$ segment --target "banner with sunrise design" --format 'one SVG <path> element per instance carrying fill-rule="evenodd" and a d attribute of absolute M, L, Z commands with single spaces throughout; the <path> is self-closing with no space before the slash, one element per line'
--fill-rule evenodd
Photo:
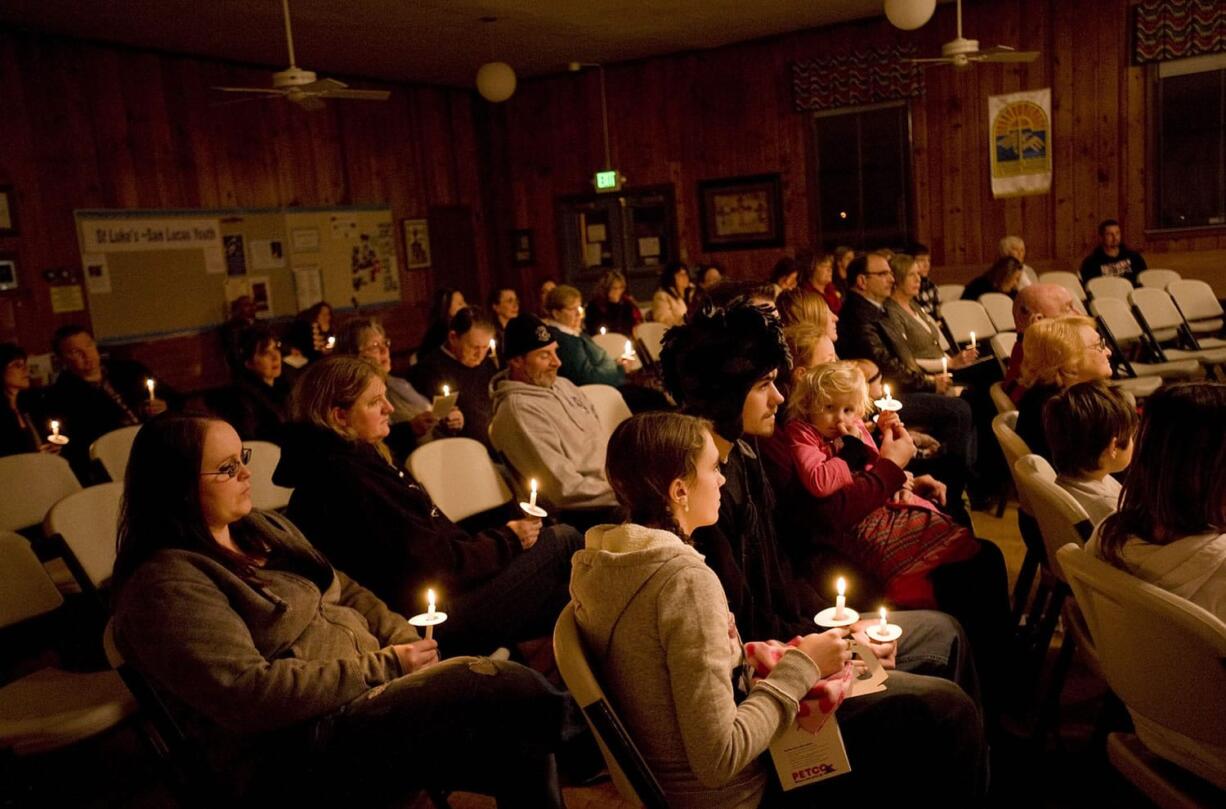
<path fill-rule="evenodd" d="M 999 198 L 1049 193 L 1051 187 L 1052 161 L 1050 87 L 1041 90 L 994 96 L 988 98 L 989 142 L 992 193 L 994 198 Z"/>

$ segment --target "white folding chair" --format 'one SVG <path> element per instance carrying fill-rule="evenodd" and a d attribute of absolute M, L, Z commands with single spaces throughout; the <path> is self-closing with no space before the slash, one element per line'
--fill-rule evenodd
<path fill-rule="evenodd" d="M 1156 268 L 1143 271 L 1138 275 L 1138 281 L 1141 286 L 1146 287 L 1152 287 L 1160 289 L 1166 289 L 1169 284 L 1173 282 L 1181 279 L 1181 275 L 1176 271 L 1168 269 L 1160 269 Z"/>
<path fill-rule="evenodd" d="M 1149 362 L 1124 358 L 1137 346 L 1144 347 L 1150 355 L 1159 356 L 1148 343 L 1144 331 L 1133 315 L 1128 302 L 1112 297 L 1099 297 L 1090 302 L 1090 308 L 1114 345 L 1112 350 L 1118 350 L 1125 367 L 1139 377 L 1155 376 L 1164 379 L 1182 379 L 1196 377 L 1203 375 L 1200 363 L 1195 359 L 1189 359 Z"/>
<path fill-rule="evenodd" d="M 988 292 L 978 298 L 979 302 L 987 312 L 997 332 L 1015 331 L 1015 321 L 1013 315 L 1013 299 L 1003 293 L 995 292 Z"/>
<path fill-rule="evenodd" d="M 1031 452 L 1026 442 L 1016 433 L 1018 412 L 1015 408 L 1000 413 L 993 418 L 991 426 L 1005 459 L 1018 496 L 1018 526 L 1027 550 L 1013 591 L 1013 616 L 1015 621 L 1019 619 L 1026 606 L 1040 564 L 1044 561 L 1045 553 L 1041 537 L 1025 493 L 1017 483 L 1014 463 Z"/>
<path fill-rule="evenodd" d="M 281 448 L 276 444 L 264 441 L 253 440 L 244 442 L 244 446 L 252 450 L 250 462 L 247 467 L 251 475 L 251 495 L 253 507 L 262 510 L 275 510 L 285 508 L 288 504 L 294 489 L 274 484 L 272 478 L 281 457 Z"/>
<path fill-rule="evenodd" d="M 1062 271 L 1051 271 L 1040 274 L 1039 279 L 1041 283 L 1055 284 L 1066 288 L 1071 294 L 1074 301 L 1083 302 L 1087 299 L 1087 294 L 1077 273 Z"/>
<path fill-rule="evenodd" d="M 502 505 L 512 499 L 512 492 L 490 458 L 487 450 L 480 442 L 464 437 L 436 439 L 418 448 L 409 456 L 406 466 L 415 479 L 422 485 L 441 511 L 454 522 Z"/>
<path fill-rule="evenodd" d="M 635 329 L 635 338 L 643 344 L 652 361 L 659 361 L 661 352 L 664 333 L 670 328 L 664 324 L 648 321 L 639 324 Z"/>
<path fill-rule="evenodd" d="M 592 340 L 615 360 L 621 357 L 625 354 L 627 343 L 633 348 L 633 343 L 626 335 L 616 332 L 607 332 L 603 334 L 592 335 Z M 627 364 L 625 369 L 629 372 L 642 368 L 642 363 L 637 359 Z"/>
<path fill-rule="evenodd" d="M 582 642 L 575 616 L 575 606 L 572 602 L 565 607 L 556 624 L 553 637 L 554 653 L 558 669 L 567 687 L 582 711 L 596 739 L 613 781 L 621 797 L 632 804 L 652 809 L 666 809 L 668 804 L 662 788 L 602 689 Z"/>
<path fill-rule="evenodd" d="M 1218 333 L 1223 329 L 1224 315 L 1223 309 L 1212 288 L 1204 281 L 1193 279 L 1183 279 L 1169 283 L 1167 290 L 1193 332 L 1200 339 L 1203 347 L 1204 339 L 1201 335 Z"/>
<path fill-rule="evenodd" d="M 940 301 L 945 302 L 960 300 L 966 285 L 953 283 L 942 284 L 937 285 L 937 290 Z"/>
<path fill-rule="evenodd" d="M 51 507 L 60 500 L 82 488 L 67 461 L 56 455 L 35 452 L 0 457 L 0 519 L 0 530 L 18 530 L 40 524 Z"/>
<path fill-rule="evenodd" d="M 1003 383 L 998 381 L 993 383 L 989 388 L 990 396 L 997 410 L 998 415 L 1001 414 L 1017 411 L 1017 406 L 1004 390 Z"/>
<path fill-rule="evenodd" d="M 591 384 L 578 387 L 595 406 L 599 420 L 604 431 L 607 440 L 619 424 L 630 417 L 631 413 L 620 392 L 614 387 L 601 384 Z"/>
<path fill-rule="evenodd" d="M 1010 359 L 1018 339 L 1018 334 L 1014 331 L 1002 331 L 992 336 L 989 341 L 993 352 L 999 363 L 1003 372 L 1007 372 Z"/>
<path fill-rule="evenodd" d="M 1163 290 L 1152 288 L 1138 288 L 1130 295 L 1130 300 L 1143 325 L 1147 329 L 1163 358 L 1172 360 L 1194 358 L 1206 364 L 1226 364 L 1226 340 L 1211 338 L 1198 339 L 1193 334 L 1169 295 Z M 1176 347 L 1168 348 L 1166 344 L 1175 342 Z M 1180 344 L 1188 348 L 1179 348 Z"/>
<path fill-rule="evenodd" d="M 940 305 L 941 316 L 950 331 L 955 343 L 961 346 L 970 342 L 970 332 L 974 331 L 977 341 L 989 340 L 996 332 L 992 320 L 982 305 L 978 301 L 954 300 Z"/>
<path fill-rule="evenodd" d="M 90 487 L 65 497 L 51 508 L 43 525 L 48 537 L 61 539 L 71 566 L 83 589 L 99 591 L 109 583 L 116 557 L 117 527 L 123 492 L 123 482 L 109 482 Z"/>
<path fill-rule="evenodd" d="M 1135 735 L 1114 733 L 1108 739 L 1108 755 L 1114 766 L 1160 806 L 1196 807 L 1226 805 L 1226 770 L 1220 762 L 1226 743 L 1226 623 L 1203 608 L 1093 557 L 1074 543 L 1058 550 L 1058 559 L 1087 624 L 1107 683 L 1128 709 L 1135 726 Z M 1162 771 L 1162 759 L 1187 772 Z M 1218 751 L 1216 762 L 1198 753 L 1209 748 Z M 1168 682 L 1173 675 L 1178 679 L 1165 688 L 1154 684 Z M 1173 661 L 1177 661 L 1177 673 L 1172 674 Z"/>
<path fill-rule="evenodd" d="M 1086 285 L 1088 294 L 1094 299 L 1109 297 L 1127 301 L 1134 287 L 1127 278 L 1102 276 L 1090 279 Z"/>
<path fill-rule="evenodd" d="M 1034 269 L 1028 265 L 1023 265 L 1023 274 L 1028 280 L 1032 284 L 1039 282 L 1038 275 Z"/>
<path fill-rule="evenodd" d="M 112 481 L 120 482 L 124 480 L 128 460 L 135 437 L 143 425 L 132 425 L 113 430 L 97 438 L 90 447 L 90 458 L 100 462 Z"/>
<path fill-rule="evenodd" d="M 23 756 L 57 750 L 112 728 L 136 710 L 135 702 L 118 675 L 111 670 L 80 674 L 48 666 L 0 687 L 0 754 Z M 58 610 L 63 604 L 63 599 L 25 539 L 16 533 L 0 532 L 0 630 Z"/>

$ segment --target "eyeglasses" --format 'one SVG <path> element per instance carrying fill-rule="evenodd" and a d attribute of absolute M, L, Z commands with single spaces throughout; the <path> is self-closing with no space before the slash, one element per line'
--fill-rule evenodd
<path fill-rule="evenodd" d="M 390 351 L 391 345 L 392 345 L 390 339 L 386 339 L 384 340 L 370 343 L 362 347 L 362 351 Z"/>
<path fill-rule="evenodd" d="M 1109 347 L 1105 339 L 1101 335 L 1097 341 L 1085 346 L 1087 350 L 1109 351 Z"/>
<path fill-rule="evenodd" d="M 215 471 L 199 473 L 202 475 L 214 475 L 219 476 L 224 480 L 228 480 L 232 479 L 238 475 L 240 466 L 246 468 L 250 461 L 252 454 L 252 448 L 243 447 L 238 457 L 232 458 L 223 464 Z"/>

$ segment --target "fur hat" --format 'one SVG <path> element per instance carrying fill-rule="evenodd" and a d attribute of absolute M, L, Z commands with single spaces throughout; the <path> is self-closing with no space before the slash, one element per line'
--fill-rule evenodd
<path fill-rule="evenodd" d="M 541 319 L 530 313 L 524 313 L 510 320 L 505 328 L 504 345 L 504 356 L 509 359 L 521 356 L 535 350 L 546 347 L 554 343 L 555 339 Z"/>
<path fill-rule="evenodd" d="M 710 419 L 721 437 L 734 442 L 743 432 L 742 415 L 745 399 L 755 383 L 775 369 L 783 373 L 791 368 L 791 361 L 779 319 L 766 307 L 739 304 L 726 309 L 704 307 L 688 324 L 671 328 L 665 334 L 662 361 L 665 384 L 684 412 Z"/>

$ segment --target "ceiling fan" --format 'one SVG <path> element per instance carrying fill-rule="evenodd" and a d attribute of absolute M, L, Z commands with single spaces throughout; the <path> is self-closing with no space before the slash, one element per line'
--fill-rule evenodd
<path fill-rule="evenodd" d="M 334 79 L 318 79 L 313 71 L 301 69 L 296 64 L 288 0 L 282 0 L 283 13 L 289 60 L 289 68 L 273 74 L 273 88 L 219 87 L 212 88 L 223 92 L 257 94 L 264 97 L 283 97 L 307 110 L 317 110 L 324 108 L 323 99 L 338 99 L 384 101 L 390 97 L 390 91 L 349 89 L 347 85 Z"/>
<path fill-rule="evenodd" d="M 1000 45 L 980 50 L 978 40 L 963 38 L 961 0 L 957 0 L 957 34 L 956 38 L 942 45 L 940 57 L 923 58 L 912 58 L 904 61 L 921 65 L 950 64 L 959 69 L 967 68 L 973 63 L 980 62 L 1003 63 L 1026 63 L 1034 61 L 1040 55 L 1038 51 L 1020 51 L 1008 46 Z"/>

